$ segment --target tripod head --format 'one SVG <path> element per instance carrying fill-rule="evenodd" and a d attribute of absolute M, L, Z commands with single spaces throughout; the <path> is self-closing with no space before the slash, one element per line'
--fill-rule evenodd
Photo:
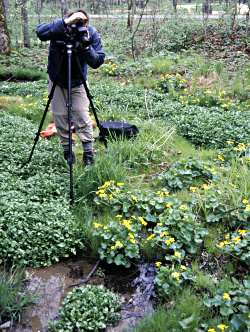
<path fill-rule="evenodd" d="M 67 44 L 72 44 L 74 48 L 75 47 L 81 46 L 83 48 L 88 47 L 90 44 L 90 36 L 88 28 L 84 25 L 84 22 L 80 21 L 78 22 L 67 26 L 65 42 Z"/>

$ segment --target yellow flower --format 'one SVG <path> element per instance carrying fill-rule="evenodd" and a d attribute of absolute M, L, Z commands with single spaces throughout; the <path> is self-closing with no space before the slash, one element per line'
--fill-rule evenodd
<path fill-rule="evenodd" d="M 177 259 L 181 258 L 181 253 L 177 251 L 174 252 L 174 257 L 179 258 Z"/>
<path fill-rule="evenodd" d="M 100 199 L 101 198 L 104 198 L 108 195 L 104 193 L 100 193 L 102 194 L 99 194 Z"/>
<path fill-rule="evenodd" d="M 243 143 L 239 143 L 237 147 L 234 149 L 237 151 L 242 151 L 246 150 L 246 145 Z"/>
<path fill-rule="evenodd" d="M 117 182 L 117 186 L 124 186 L 124 183 L 122 182 Z"/>
<path fill-rule="evenodd" d="M 158 262 L 155 263 L 155 265 L 158 269 L 162 264 L 162 263 L 158 261 Z"/>
<path fill-rule="evenodd" d="M 138 202 L 138 200 L 136 196 L 132 195 L 131 194 L 131 199 L 136 202 Z"/>
<path fill-rule="evenodd" d="M 165 237 L 163 236 L 167 236 L 170 234 L 166 231 L 164 231 L 160 233 L 160 238 Z"/>
<path fill-rule="evenodd" d="M 229 239 L 230 238 L 230 234 L 228 233 L 226 234 L 225 235 L 225 239 Z"/>
<path fill-rule="evenodd" d="M 118 240 L 115 242 L 115 248 L 122 248 L 124 246 L 122 242 Z"/>
<path fill-rule="evenodd" d="M 125 220 L 122 220 L 121 224 L 126 228 L 129 230 L 132 228 L 131 223 L 129 220 L 123 219 Z"/>
<path fill-rule="evenodd" d="M 170 245 L 175 242 L 175 239 L 173 237 L 171 237 L 169 238 L 164 242 L 168 245 Z"/>
<path fill-rule="evenodd" d="M 207 332 L 215 332 L 217 331 L 213 328 L 209 328 Z"/>
<path fill-rule="evenodd" d="M 148 223 L 141 217 L 138 218 L 138 219 L 140 223 L 144 226 L 147 226 Z"/>
<path fill-rule="evenodd" d="M 180 279 L 180 273 L 178 272 L 173 272 L 172 274 L 171 272 L 171 277 L 177 280 L 178 282 Z"/>
<path fill-rule="evenodd" d="M 116 215 L 116 216 L 117 219 L 121 219 L 122 217 L 122 215 Z"/>
<path fill-rule="evenodd" d="M 107 181 L 103 184 L 102 188 L 106 188 L 109 187 L 112 183 L 113 185 L 113 181 Z"/>
<path fill-rule="evenodd" d="M 172 208 L 170 207 L 174 204 L 172 203 L 168 203 L 164 206 L 167 208 Z"/>
<path fill-rule="evenodd" d="M 218 155 L 217 158 L 218 160 L 223 161 L 225 160 L 224 156 L 220 155 Z"/>
<path fill-rule="evenodd" d="M 247 205 L 248 203 L 248 199 L 243 199 L 242 202 L 243 204 Z"/>
<path fill-rule="evenodd" d="M 249 231 L 245 230 L 240 230 L 242 229 L 238 230 L 238 233 L 243 236 Z"/>
<path fill-rule="evenodd" d="M 167 191 L 157 191 L 156 194 L 157 195 L 161 198 L 163 198 L 169 196 L 169 192 Z"/>
<path fill-rule="evenodd" d="M 217 247 L 222 248 L 225 246 L 225 241 L 221 241 L 218 245 L 217 243 Z"/>
<path fill-rule="evenodd" d="M 241 240 L 242 239 L 238 236 L 233 238 L 232 237 L 232 241 L 236 243 L 234 244 L 238 244 Z"/>
<path fill-rule="evenodd" d="M 202 187 L 204 190 L 207 190 L 211 187 L 207 184 L 203 184 Z"/>
<path fill-rule="evenodd" d="M 244 211 L 249 212 L 250 212 L 250 204 L 247 204 Z"/>
<path fill-rule="evenodd" d="M 112 200 L 113 199 L 113 195 L 111 194 L 108 196 L 109 200 Z"/>
<path fill-rule="evenodd" d="M 185 271 L 186 269 L 187 271 L 187 267 L 183 265 L 180 265 L 181 270 Z"/>
<path fill-rule="evenodd" d="M 153 234 L 149 235 L 146 239 L 146 241 L 148 241 L 152 240 L 155 236 L 155 234 Z"/>
<path fill-rule="evenodd" d="M 228 328 L 229 327 L 224 324 L 220 324 L 216 326 L 223 332 L 226 331 L 224 330 Z"/>
<path fill-rule="evenodd" d="M 95 193 L 98 195 L 105 193 L 106 192 L 102 189 L 99 190 Z"/>
<path fill-rule="evenodd" d="M 226 291 L 223 295 L 223 299 L 227 301 L 231 300 L 229 293 L 226 293 Z"/>
<path fill-rule="evenodd" d="M 195 193 L 196 192 L 198 188 L 193 186 L 192 186 L 188 189 L 192 192 Z"/>
<path fill-rule="evenodd" d="M 94 225 L 94 228 L 99 229 L 97 228 L 101 228 L 104 226 L 102 224 L 94 222 L 96 223 L 92 224 Z"/>

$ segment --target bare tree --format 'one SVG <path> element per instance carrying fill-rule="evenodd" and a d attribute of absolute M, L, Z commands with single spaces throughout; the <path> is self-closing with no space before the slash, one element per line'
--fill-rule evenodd
<path fill-rule="evenodd" d="M 140 24 L 141 24 L 141 21 L 143 17 L 144 13 L 145 10 L 149 1 L 150 0 L 146 0 L 145 4 L 141 13 L 136 27 L 132 34 L 131 41 L 131 45 L 132 55 L 134 60 L 136 59 L 135 48 L 135 37 L 137 32 L 138 32 Z"/>
<path fill-rule="evenodd" d="M 61 6 L 61 15 L 62 17 L 65 16 L 66 12 L 68 11 L 67 0 L 60 0 Z"/>
<path fill-rule="evenodd" d="M 135 0 L 127 0 L 128 8 L 128 13 L 127 24 L 127 28 L 132 32 L 134 20 L 135 10 L 136 7 Z"/>
<path fill-rule="evenodd" d="M 174 8 L 174 12 L 177 13 L 177 0 L 172 0 L 173 8 Z"/>
<path fill-rule="evenodd" d="M 27 7 L 27 0 L 23 0 L 21 4 L 21 17 L 22 21 L 23 37 L 23 43 L 24 47 L 30 48 L 31 44 L 30 46 L 29 26 L 28 14 Z"/>
<path fill-rule="evenodd" d="M 9 0 L 3 0 L 4 12 L 6 19 L 8 17 L 9 13 L 9 7 L 10 5 Z"/>
<path fill-rule="evenodd" d="M 10 52 L 10 41 L 9 34 L 7 29 L 6 18 L 4 11 L 4 9 L 3 0 L 0 0 L 0 53 L 7 54 L 11 53 Z"/>
<path fill-rule="evenodd" d="M 45 3 L 41 0 L 35 0 L 34 7 L 35 13 L 37 14 L 38 20 L 39 25 L 41 22 L 41 14 L 43 7 L 43 3 Z"/>

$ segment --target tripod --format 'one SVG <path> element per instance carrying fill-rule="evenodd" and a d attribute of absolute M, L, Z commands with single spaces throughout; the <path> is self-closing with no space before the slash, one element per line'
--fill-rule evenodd
<path fill-rule="evenodd" d="M 70 205 L 74 205 L 74 197 L 73 174 L 73 161 L 72 138 L 72 56 L 73 50 L 75 53 L 76 61 L 79 72 L 81 75 L 81 79 L 83 84 L 93 112 L 97 126 L 100 132 L 99 136 L 101 141 L 107 146 L 107 142 L 106 138 L 102 133 L 102 127 L 97 115 L 94 105 L 92 95 L 91 95 L 86 82 L 83 76 L 79 59 L 75 49 L 72 41 L 70 41 L 63 44 L 66 45 L 67 61 L 67 100 L 66 105 L 67 109 L 68 133 L 69 131 L 68 146 L 69 154 L 67 160 L 69 167 L 69 187 Z M 21 166 L 23 167 L 28 164 L 31 160 L 36 146 L 38 142 L 43 125 L 51 102 L 53 98 L 54 93 L 57 83 L 57 79 L 55 79 L 48 97 L 47 103 L 39 126 L 36 135 L 34 139 L 34 143 L 29 156 L 26 162 Z M 59 71 L 62 64 L 63 55 L 59 67 Z"/>

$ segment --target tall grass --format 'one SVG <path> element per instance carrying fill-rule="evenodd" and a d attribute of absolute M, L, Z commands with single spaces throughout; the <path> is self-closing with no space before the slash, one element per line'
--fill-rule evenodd
<path fill-rule="evenodd" d="M 32 303 L 32 298 L 30 294 L 24 292 L 24 271 L 19 269 L 13 269 L 8 272 L 5 270 L 0 270 L 0 324 L 1 324 L 7 321 L 11 321 L 12 322 L 20 320 L 20 316 L 22 312 L 26 307 Z"/>
<path fill-rule="evenodd" d="M 174 134 L 174 128 L 169 128 L 158 122 L 146 121 L 139 123 L 140 134 L 136 138 L 129 140 L 124 139 L 114 140 L 110 140 L 106 150 L 102 147 L 99 149 L 95 158 L 95 164 L 92 166 L 84 169 L 79 165 L 77 165 L 76 170 L 77 196 L 81 200 L 93 197 L 94 193 L 100 185 L 109 180 L 126 182 L 131 177 L 142 173 L 149 170 L 154 166 L 166 160 Z"/>
<path fill-rule="evenodd" d="M 163 307 L 158 309 L 152 316 L 147 317 L 141 321 L 141 322 L 132 332 L 150 332 L 183 331 L 192 332 L 196 331 L 202 321 L 204 317 L 209 317 L 209 312 L 206 312 L 202 304 L 202 300 L 192 293 L 192 291 L 188 288 L 177 294 L 175 298 L 175 302 L 169 302 L 173 305 L 170 309 L 166 310 Z"/>

